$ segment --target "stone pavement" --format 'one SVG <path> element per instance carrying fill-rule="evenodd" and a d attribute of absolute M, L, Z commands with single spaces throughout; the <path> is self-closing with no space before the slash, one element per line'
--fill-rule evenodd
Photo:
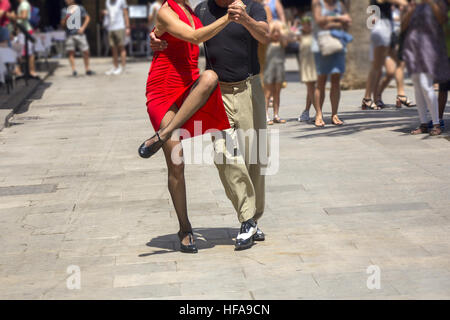
<path fill-rule="evenodd" d="M 424 136 L 412 137 L 406 133 L 417 121 L 417 110 L 391 108 L 378 112 L 358 109 L 363 91 L 347 91 L 342 94 L 342 118 L 347 122 L 344 127 L 327 126 L 324 130 L 296 121 L 305 99 L 305 86 L 291 81 L 282 96 L 282 115 L 290 121 L 284 126 L 273 127 L 280 130 L 280 169 L 277 175 L 267 177 L 267 211 L 260 224 L 267 235 L 266 242 L 256 244 L 250 251 L 234 252 L 233 241 L 239 227 L 234 211 L 225 196 L 215 168 L 209 165 L 189 165 L 186 170 L 189 210 L 200 250 L 196 256 L 177 252 L 177 222 L 166 185 L 166 170 L 162 152 L 149 160 L 138 158 L 137 146 L 153 133 L 146 114 L 144 91 L 149 62 L 129 63 L 126 73 L 119 77 L 107 77 L 102 74 L 110 67 L 108 59 L 93 60 L 98 76 L 71 78 L 67 62 L 36 92 L 28 111 L 15 116 L 11 127 L 0 132 L 0 298 L 7 299 L 123 299 L 358 299 L 450 298 L 450 143 L 448 134 L 438 138 Z M 367 268 L 374 265 L 380 269 L 380 289 L 369 289 Z M 78 266 L 81 272 L 81 289 L 68 290 L 77 274 L 69 274 L 70 266 Z M 384 97 L 386 102 L 394 102 L 395 90 L 389 89 Z M 326 101 L 326 122 L 330 120 L 329 105 Z M 299 77 L 292 70 L 288 78 L 294 80 Z"/>

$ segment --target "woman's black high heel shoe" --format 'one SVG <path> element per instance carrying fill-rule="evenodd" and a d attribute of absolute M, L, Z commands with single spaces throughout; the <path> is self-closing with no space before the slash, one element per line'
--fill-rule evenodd
<path fill-rule="evenodd" d="M 178 236 L 180 240 L 180 251 L 184 253 L 198 253 L 198 250 L 196 245 L 194 242 L 194 238 L 192 232 L 182 233 L 184 232 L 178 232 Z M 182 242 L 183 238 L 185 238 L 181 235 L 186 235 L 186 233 L 189 237 L 189 245 L 184 245 Z"/>
<path fill-rule="evenodd" d="M 147 140 L 139 147 L 138 151 L 139 155 L 143 158 L 149 158 L 154 155 L 157 151 L 159 151 L 166 141 L 161 139 L 160 136 L 158 132 L 156 132 L 156 134 L 151 138 L 148 140 L 152 140 L 156 138 L 158 139 L 157 141 L 152 143 L 151 145 L 147 146 L 146 145 Z"/>

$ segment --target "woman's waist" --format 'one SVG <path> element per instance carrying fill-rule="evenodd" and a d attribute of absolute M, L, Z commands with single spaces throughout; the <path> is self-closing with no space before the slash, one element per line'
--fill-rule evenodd
<path fill-rule="evenodd" d="M 186 69 L 168 68 L 166 67 L 161 69 L 157 67 L 155 68 L 152 66 L 149 73 L 147 81 L 147 85 L 150 85 L 158 87 L 163 87 L 168 85 L 173 86 L 183 86 L 188 85 L 194 81 L 198 78 L 200 72 L 198 68 Z"/>
<path fill-rule="evenodd" d="M 173 67 L 175 68 L 179 68 L 194 69 L 198 68 L 198 55 L 193 54 L 189 55 L 180 56 L 179 53 L 175 54 L 170 52 L 160 52 L 153 58 L 152 62 L 152 66 L 167 68 Z"/>
<path fill-rule="evenodd" d="M 159 82 L 163 81 L 180 82 L 187 82 L 195 80 L 198 78 L 199 73 L 199 69 L 185 70 L 175 70 L 165 69 L 164 72 L 158 72 L 155 68 L 149 71 L 148 82 Z"/>

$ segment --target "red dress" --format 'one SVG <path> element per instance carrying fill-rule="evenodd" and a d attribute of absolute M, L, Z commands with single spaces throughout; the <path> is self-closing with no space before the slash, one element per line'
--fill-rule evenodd
<path fill-rule="evenodd" d="M 166 50 L 155 53 L 149 73 L 146 92 L 147 100 L 147 108 L 149 117 L 156 132 L 160 129 L 161 122 L 170 107 L 175 104 L 179 109 L 190 92 L 193 85 L 200 75 L 198 66 L 199 50 L 199 46 L 174 37 L 166 32 L 159 38 L 168 42 L 168 46 Z M 205 133 L 206 131 L 223 130 L 231 128 L 225 111 L 219 85 L 212 94 L 205 105 L 192 116 L 182 127 L 188 131 L 192 137 Z M 166 1 L 175 13 L 176 12 L 182 21 L 191 26 L 188 18 L 184 12 L 174 0 L 170 0 Z M 195 24 L 196 29 L 201 28 L 202 24 L 198 17 L 189 9 Z M 200 121 L 201 123 L 201 130 L 199 130 L 199 123 L 196 124 L 197 130 L 194 130 L 194 123 Z"/>

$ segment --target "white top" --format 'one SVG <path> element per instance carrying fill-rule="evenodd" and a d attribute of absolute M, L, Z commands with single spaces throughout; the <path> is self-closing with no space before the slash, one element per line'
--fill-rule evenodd
<path fill-rule="evenodd" d="M 106 9 L 108 13 L 108 20 L 109 22 L 108 27 L 108 31 L 111 31 L 122 30 L 126 28 L 124 14 L 123 10 L 128 8 L 128 6 L 126 0 L 115 0 L 115 2 L 112 0 L 107 0 L 106 3 Z"/>

